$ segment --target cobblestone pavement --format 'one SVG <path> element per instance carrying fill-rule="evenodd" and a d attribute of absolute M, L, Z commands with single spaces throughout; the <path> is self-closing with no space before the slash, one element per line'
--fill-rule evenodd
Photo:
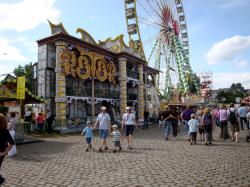
<path fill-rule="evenodd" d="M 218 140 L 218 129 L 214 134 L 214 139 L 217 139 L 212 146 L 207 146 L 200 142 L 196 145 L 191 146 L 184 135 L 178 137 L 176 141 L 171 139 L 165 143 L 162 132 L 163 128 L 155 127 L 150 127 L 149 130 L 136 129 L 135 136 L 134 150 L 127 150 L 125 141 L 122 142 L 123 148 L 122 153 L 112 153 L 111 150 L 103 153 L 99 153 L 95 151 L 85 152 L 85 146 L 83 138 L 79 135 L 73 135 L 61 137 L 47 138 L 45 142 L 21 145 L 17 146 L 19 153 L 17 157 L 5 159 L 1 173 L 7 179 L 3 187 L 11 186 L 16 187 L 22 186 L 27 187 L 35 186 L 40 187 L 51 186 L 76 186 L 132 186 L 136 187 L 157 186 L 240 186 L 250 186 L 250 143 L 247 143 L 245 139 L 246 132 L 241 133 L 240 143 Z M 98 148 L 99 139 L 95 135 L 93 143 L 94 148 Z M 109 138 L 109 146 L 112 147 L 112 139 Z"/>

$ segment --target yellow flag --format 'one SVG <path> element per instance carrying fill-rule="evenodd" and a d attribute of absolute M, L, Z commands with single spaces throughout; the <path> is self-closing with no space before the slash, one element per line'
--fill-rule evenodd
<path fill-rule="evenodd" d="M 25 76 L 21 76 L 23 77 L 18 77 L 17 82 L 17 91 L 16 98 L 19 99 L 25 99 Z"/>

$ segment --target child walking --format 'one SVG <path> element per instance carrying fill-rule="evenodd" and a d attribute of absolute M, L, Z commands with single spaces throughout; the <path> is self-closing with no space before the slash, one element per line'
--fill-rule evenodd
<path fill-rule="evenodd" d="M 118 151 L 120 152 L 122 148 L 121 147 L 120 138 L 121 140 L 121 134 L 119 130 L 118 129 L 117 125 L 113 125 L 112 128 L 113 130 L 111 134 L 113 137 L 114 144 L 114 148 L 113 153 L 117 152 Z"/>
<path fill-rule="evenodd" d="M 189 131 L 191 139 L 191 145 L 196 144 L 197 133 L 198 127 L 199 126 L 198 122 L 195 118 L 195 114 L 191 114 L 191 119 L 188 121 Z"/>
<path fill-rule="evenodd" d="M 92 131 L 93 129 L 90 122 L 88 121 L 87 120 L 87 125 L 83 130 L 81 134 L 82 135 L 86 134 L 85 135 L 86 142 L 87 144 L 87 148 L 85 150 L 86 152 L 90 150 L 91 149 L 92 149 L 91 141 L 93 137 L 93 133 Z"/>

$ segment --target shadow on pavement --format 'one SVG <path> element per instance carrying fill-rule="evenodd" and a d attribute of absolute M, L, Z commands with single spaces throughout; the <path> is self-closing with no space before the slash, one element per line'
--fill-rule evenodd
<path fill-rule="evenodd" d="M 50 159 L 52 159 L 59 154 L 65 154 L 69 148 L 73 145 L 73 143 L 45 141 L 44 142 L 40 142 L 31 144 L 27 144 L 19 145 L 17 147 L 18 154 L 13 158 L 18 161 L 37 162 L 46 162 Z"/>

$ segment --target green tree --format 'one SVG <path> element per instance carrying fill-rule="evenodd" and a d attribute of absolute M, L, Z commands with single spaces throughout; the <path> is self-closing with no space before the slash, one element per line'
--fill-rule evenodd
<path fill-rule="evenodd" d="M 14 73 L 16 77 L 25 76 L 26 78 L 26 88 L 27 88 L 32 91 L 32 87 L 33 73 L 33 66 L 31 62 L 30 63 L 23 66 L 19 65 L 18 67 L 14 69 Z"/>
<path fill-rule="evenodd" d="M 241 84 L 242 83 L 233 83 L 228 90 L 225 91 L 223 90 L 219 92 L 218 93 L 216 97 L 216 98 L 219 102 L 230 103 L 235 103 L 235 99 L 238 97 L 243 98 L 246 96 L 246 92 L 244 88 Z"/>

